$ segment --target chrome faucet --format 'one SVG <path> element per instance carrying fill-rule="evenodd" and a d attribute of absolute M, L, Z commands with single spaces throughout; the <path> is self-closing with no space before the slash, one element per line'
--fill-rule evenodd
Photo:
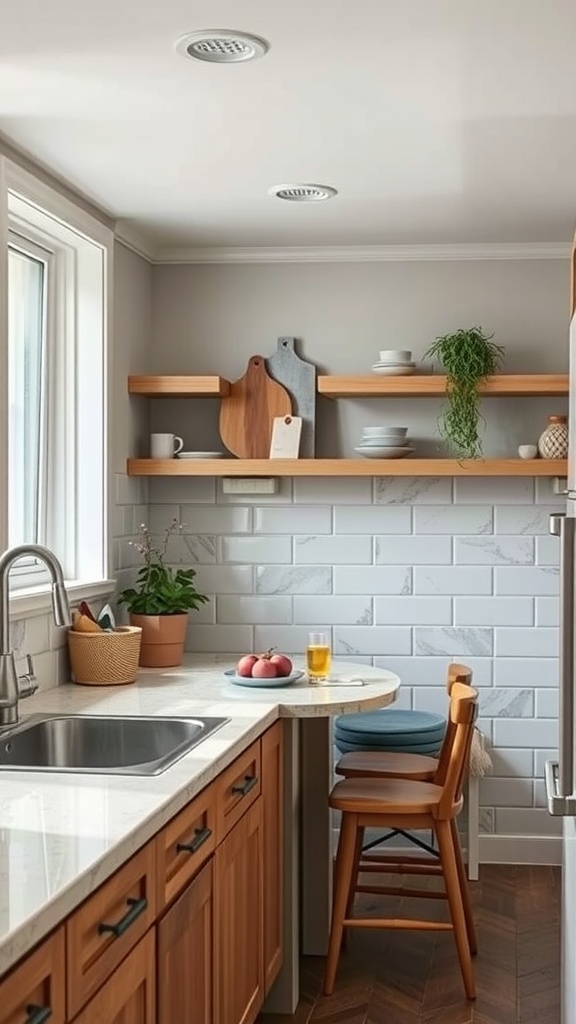
<path fill-rule="evenodd" d="M 43 562 L 49 570 L 52 581 L 52 601 L 54 621 L 57 626 L 66 626 L 71 624 L 69 604 L 64 582 L 63 571 L 59 561 L 49 549 L 35 544 L 23 544 L 6 550 L 0 557 L 0 728 L 18 723 L 18 700 L 32 695 L 38 688 L 31 656 L 26 654 L 27 672 L 18 677 L 16 669 L 14 652 L 9 649 L 9 573 L 14 562 L 25 556 L 31 556 Z"/>

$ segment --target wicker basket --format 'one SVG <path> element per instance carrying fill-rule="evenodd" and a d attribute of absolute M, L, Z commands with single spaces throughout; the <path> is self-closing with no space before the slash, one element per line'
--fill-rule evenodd
<path fill-rule="evenodd" d="M 68 630 L 68 645 L 73 681 L 79 684 L 98 685 L 128 684 L 135 681 L 138 669 L 142 630 L 140 627 L 122 626 L 111 632 L 82 633 L 72 630 Z"/>

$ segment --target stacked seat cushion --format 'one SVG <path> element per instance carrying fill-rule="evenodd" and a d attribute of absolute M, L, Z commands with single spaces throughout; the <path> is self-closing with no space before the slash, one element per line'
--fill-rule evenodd
<path fill-rule="evenodd" d="M 374 711 L 340 716 L 334 722 L 334 738 L 337 749 L 342 753 L 360 750 L 382 750 L 433 755 L 439 753 L 443 741 L 446 728 L 446 719 L 442 716 L 431 712 L 390 709 L 382 709 Z"/>

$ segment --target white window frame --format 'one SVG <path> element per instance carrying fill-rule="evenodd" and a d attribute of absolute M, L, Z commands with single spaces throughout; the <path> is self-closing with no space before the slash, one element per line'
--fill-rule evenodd
<path fill-rule="evenodd" d="M 57 353 L 48 382 L 48 402 L 56 402 L 57 416 L 49 416 L 50 428 L 46 436 L 47 474 L 56 482 L 52 492 L 58 494 L 57 504 L 47 502 L 44 511 L 45 543 L 57 553 L 63 563 L 68 590 L 74 599 L 111 593 L 115 583 L 109 579 L 108 523 L 109 519 L 108 472 L 109 433 L 108 429 L 109 361 L 108 354 L 112 317 L 112 274 L 113 234 L 108 228 L 70 200 L 11 161 L 0 156 L 0 360 L 0 550 L 7 548 L 8 506 L 8 477 L 7 288 L 8 240 L 12 231 L 53 253 L 52 297 L 55 322 L 48 324 L 48 333 L 58 337 Z M 41 610 L 49 605 L 49 582 L 39 584 L 23 563 L 20 572 L 11 573 L 11 610 L 14 615 Z M 64 459 L 55 457 L 55 453 L 65 451 Z"/>

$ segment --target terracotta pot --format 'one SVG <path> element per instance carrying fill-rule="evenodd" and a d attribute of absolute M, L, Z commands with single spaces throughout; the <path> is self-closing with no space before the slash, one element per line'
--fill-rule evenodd
<path fill-rule="evenodd" d="M 189 613 L 162 615 L 141 615 L 130 613 L 130 625 L 142 627 L 142 638 L 139 663 L 141 667 L 170 667 L 180 665 L 182 661 Z"/>

